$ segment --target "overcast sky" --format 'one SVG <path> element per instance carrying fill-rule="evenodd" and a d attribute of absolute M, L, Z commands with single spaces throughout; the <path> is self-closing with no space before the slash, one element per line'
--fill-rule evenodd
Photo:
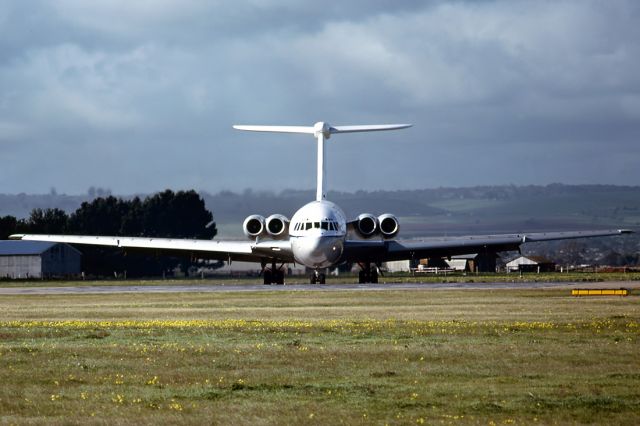
<path fill-rule="evenodd" d="M 328 1 L 270 0 L 232 1 L 178 0 L 4 0 L 0 4 L 0 193 L 44 193 L 55 187 L 59 193 L 81 194 L 91 186 L 109 188 L 119 195 L 170 188 L 216 191 L 311 189 L 315 187 L 315 144 L 310 136 L 245 133 L 232 130 L 232 124 L 276 124 L 311 125 L 318 120 L 335 124 L 414 123 L 411 129 L 394 132 L 339 135 L 328 141 L 328 188 L 340 190 L 405 189 L 486 184 L 606 183 L 640 185 L 640 2 L 635 0 L 505 1 L 401 1 L 392 0 Z"/>

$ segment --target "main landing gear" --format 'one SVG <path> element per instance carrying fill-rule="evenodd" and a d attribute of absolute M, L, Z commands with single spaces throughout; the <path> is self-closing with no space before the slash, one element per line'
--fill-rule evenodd
<path fill-rule="evenodd" d="M 310 278 L 310 284 L 325 284 L 326 282 L 326 275 L 316 270 L 317 271 L 314 271 Z"/>
<path fill-rule="evenodd" d="M 373 265 L 369 262 L 363 263 L 359 263 L 360 268 L 361 266 L 361 271 L 359 271 L 359 284 L 366 283 L 378 283 L 378 270 L 377 265 Z"/>
<path fill-rule="evenodd" d="M 262 269 L 263 281 L 264 285 L 269 285 L 273 284 L 284 285 L 284 279 L 285 275 L 284 266 L 284 262 L 278 269 L 276 266 L 276 262 L 272 261 L 270 268 L 266 267 L 266 263 L 264 261 L 262 265 Z"/>

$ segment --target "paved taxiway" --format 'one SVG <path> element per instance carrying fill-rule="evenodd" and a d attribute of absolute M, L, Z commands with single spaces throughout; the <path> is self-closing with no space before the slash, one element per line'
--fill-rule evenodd
<path fill-rule="evenodd" d="M 214 284 L 188 285 L 146 285 L 142 286 L 130 285 L 93 286 L 43 287 L 22 287 L 0 288 L 0 295 L 25 295 L 32 294 L 36 295 L 69 294 L 105 294 L 128 293 L 167 293 L 190 292 L 205 292 L 209 293 L 224 292 L 287 291 L 368 291 L 401 290 L 423 291 L 449 289 L 480 289 L 487 290 L 510 289 L 581 288 L 621 288 L 636 289 L 640 288 L 640 283 L 631 281 L 619 282 L 534 282 L 512 283 L 397 283 L 371 284 L 337 284 L 315 285 L 306 284 L 278 285 L 245 284 L 235 285 Z"/>

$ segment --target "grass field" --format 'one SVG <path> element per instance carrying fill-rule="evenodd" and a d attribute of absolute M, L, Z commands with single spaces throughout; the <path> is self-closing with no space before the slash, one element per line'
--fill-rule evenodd
<path fill-rule="evenodd" d="M 305 292 L 301 291 L 208 293 L 0 296 L 0 424 L 401 424 L 640 424 L 640 297 L 573 298 L 567 289 L 549 290 L 435 290 L 355 292 L 349 291 Z"/>
<path fill-rule="evenodd" d="M 640 282 L 640 272 L 600 272 L 542 273 L 464 273 L 456 272 L 446 274 L 418 273 L 414 275 L 407 273 L 387 273 L 379 278 L 381 284 L 390 283 L 489 283 L 502 282 L 506 283 L 533 282 L 565 282 L 569 283 L 588 282 Z M 233 277 L 223 275 L 201 279 L 197 277 L 160 280 L 156 279 L 140 280 L 141 279 L 121 280 L 108 279 L 98 280 L 14 280 L 10 279 L 0 280 L 0 287 L 41 287 L 58 286 L 62 287 L 85 286 L 120 286 L 134 285 L 138 286 L 155 285 L 167 285 L 171 286 L 190 285 L 231 285 L 254 284 L 262 283 L 262 277 L 248 277 L 244 275 Z M 342 274 L 338 277 L 330 276 L 327 280 L 329 284 L 351 284 L 357 282 L 357 275 L 351 274 Z M 305 275 L 286 276 L 286 283 L 291 284 L 308 284 L 309 278 Z"/>

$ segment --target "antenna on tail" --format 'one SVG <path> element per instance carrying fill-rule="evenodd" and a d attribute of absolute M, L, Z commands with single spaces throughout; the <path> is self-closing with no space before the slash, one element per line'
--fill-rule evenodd
<path fill-rule="evenodd" d="M 318 122 L 313 126 L 272 126 L 250 125 L 234 125 L 233 128 L 239 130 L 262 132 L 292 133 L 311 134 L 317 139 L 317 183 L 316 200 L 319 201 L 326 199 L 325 186 L 326 175 L 325 171 L 324 146 L 325 140 L 330 138 L 332 134 L 378 131 L 394 130 L 407 128 L 413 126 L 409 124 L 364 125 L 332 126 L 324 122 Z"/>

